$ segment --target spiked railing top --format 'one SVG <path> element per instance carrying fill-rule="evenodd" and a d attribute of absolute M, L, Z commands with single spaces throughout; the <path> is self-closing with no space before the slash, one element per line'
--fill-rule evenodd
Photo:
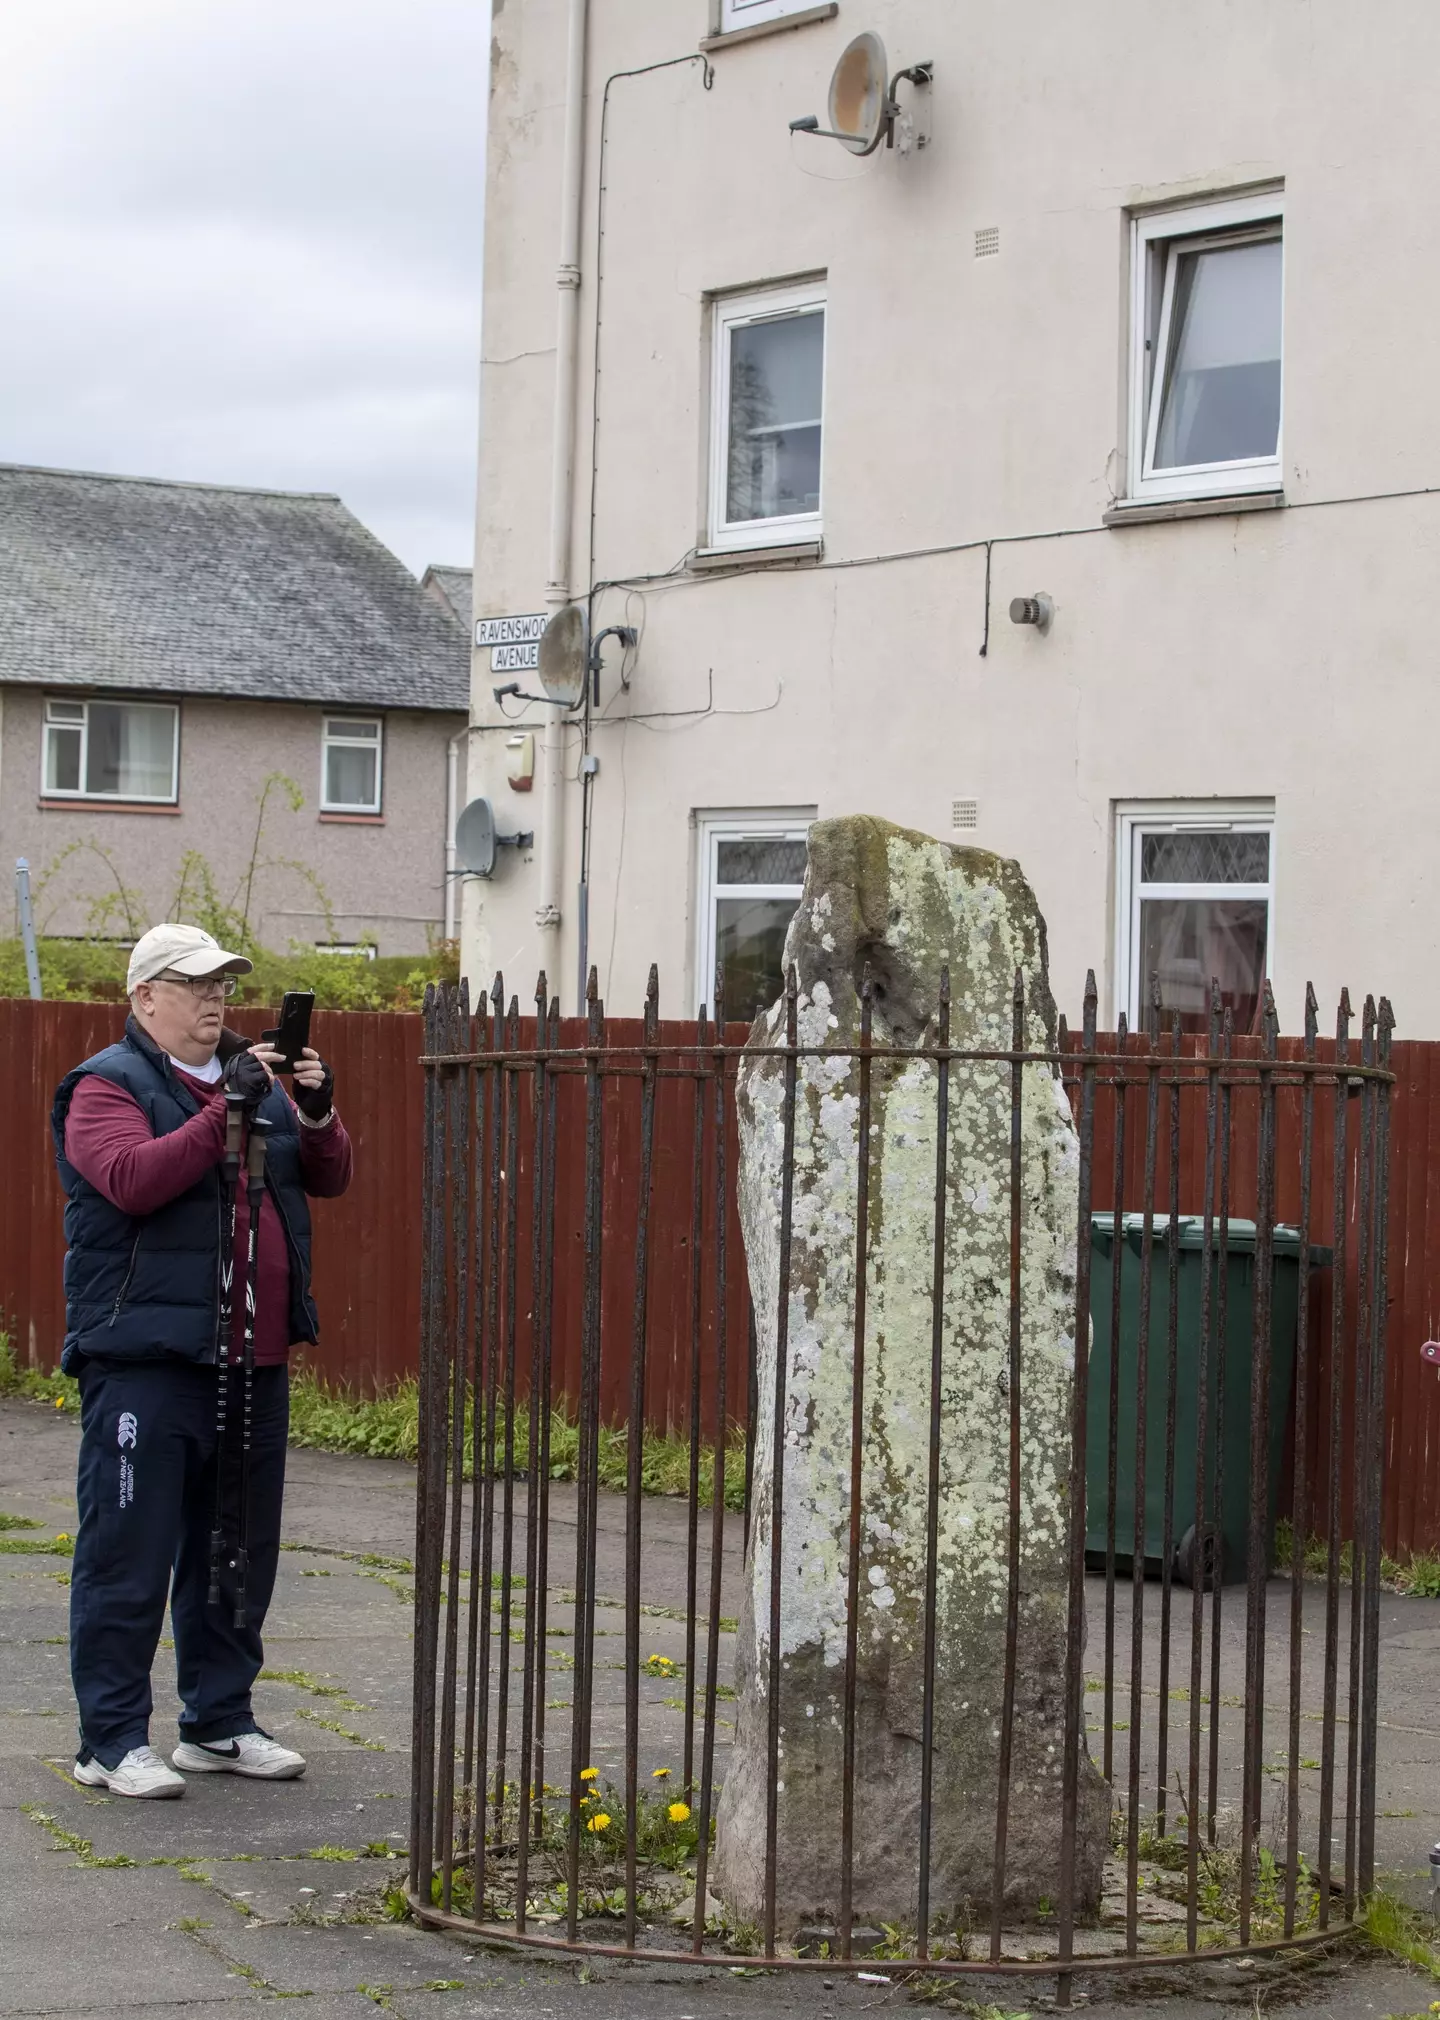
<path fill-rule="evenodd" d="M 951 980 L 947 966 L 937 976 L 936 1013 L 930 1036 L 914 1045 L 873 1044 L 873 1016 L 877 987 L 872 966 L 865 962 L 858 991 L 861 1035 L 857 1041 L 800 1045 L 798 1030 L 800 984 L 793 963 L 784 978 L 784 1033 L 773 1046 L 726 1043 L 723 1013 L 723 971 L 716 968 L 714 1017 L 701 1005 L 693 1036 L 660 1044 L 658 964 L 647 971 L 642 1043 L 607 1044 L 597 968 L 592 965 L 587 982 L 588 1042 L 567 1049 L 560 1044 L 560 1004 L 541 970 L 535 988 L 535 1038 L 523 1049 L 518 994 L 507 996 L 501 972 L 471 1010 L 469 981 L 426 985 L 424 1000 L 427 1046 L 420 1063 L 452 1067 L 503 1060 L 511 1066 L 543 1059 L 562 1070 L 602 1050 L 612 1056 L 688 1057 L 692 1072 L 697 1048 L 725 1061 L 772 1052 L 798 1058 L 853 1057 L 862 1045 L 869 1056 L 1047 1064 L 1071 1071 L 1095 1054 L 1098 997 L 1094 969 L 1087 972 L 1080 1042 L 1061 1015 L 1056 1050 L 1024 1047 L 1024 1014 L 1028 1001 L 1023 969 L 1016 968 L 1011 989 L 1012 1027 L 1010 1046 L 951 1046 Z M 1279 1018 L 1270 980 L 1263 981 L 1255 1030 L 1260 1042 L 1259 1055 L 1235 1056 L 1234 1006 L 1224 1004 L 1218 978 L 1210 981 L 1204 1051 L 1185 1056 L 1183 1018 L 1175 1005 L 1165 1006 L 1158 973 L 1153 973 L 1147 993 L 1141 1061 L 1150 1075 L 1178 1060 L 1188 1074 L 1221 1064 L 1245 1073 L 1329 1075 L 1342 1062 L 1354 1081 L 1394 1079 L 1388 1064 L 1395 1017 L 1388 997 L 1367 995 L 1363 1010 L 1361 1060 L 1353 1064 L 1348 1048 L 1352 1007 L 1348 989 L 1341 989 L 1336 1012 L 1336 1062 L 1317 1060 L 1318 1000 L 1312 983 L 1305 986 L 1302 1058 L 1279 1058 Z M 1095 1063 L 1108 1066 L 1126 1053 L 1132 1033 L 1124 1010 L 1117 1014 L 1115 1048 Z"/>

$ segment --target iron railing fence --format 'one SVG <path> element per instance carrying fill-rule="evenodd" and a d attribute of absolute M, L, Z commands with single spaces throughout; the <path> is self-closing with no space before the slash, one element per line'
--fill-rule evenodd
<path fill-rule="evenodd" d="M 1268 987 L 1258 1042 L 1236 1040 L 1217 991 L 1197 1050 L 1152 1006 L 1145 1030 L 1098 1049 L 1093 975 L 1080 1034 L 1029 1047 L 1019 976 L 1010 1044 L 972 1050 L 950 1043 L 948 977 L 939 978 L 936 1017 L 915 1047 L 876 1042 L 868 983 L 850 1043 L 802 1044 L 794 974 L 765 1043 L 737 1046 L 702 1014 L 684 1044 L 661 1043 L 654 970 L 638 1042 L 611 1043 L 592 977 L 585 1044 L 564 1046 L 542 975 L 531 1020 L 496 987 L 474 1016 L 462 988 L 431 991 L 426 1006 L 422 1321 L 410 1902 L 425 1921 L 529 1945 L 671 1962 L 750 1953 L 777 1967 L 889 1971 L 1055 1973 L 1063 2001 L 1076 1973 L 1324 1941 L 1349 1924 L 1374 1880 L 1391 1012 L 1367 998 L 1356 1047 L 1346 996 L 1324 1057 L 1310 990 L 1301 1042 L 1283 1049 Z M 925 1532 L 919 1809 L 908 1917 L 866 1929 L 865 1817 L 855 1794 L 866 1409 L 867 1294 L 886 1258 L 871 1249 L 869 1114 L 876 1091 L 920 1065 L 933 1085 L 933 1313 Z M 977 1076 L 999 1077 L 1010 1118 L 1003 1450 L 1007 1453 L 1003 1695 L 995 1735 L 989 1892 L 956 1902 L 932 1870 L 937 1644 L 947 1214 L 963 1211 L 945 1138 L 957 1102 Z M 811 1820 L 839 1882 L 799 1920 L 778 1897 L 786 1432 L 798 1372 L 789 1329 L 798 1117 L 806 1062 L 829 1061 L 855 1098 L 854 1299 L 845 1339 L 851 1404 L 838 1785 Z M 1074 1373 L 1069 1388 L 1060 1789 L 1053 1896 L 1016 1902 L 1006 1865 L 1027 1525 L 1022 1321 L 1028 1212 L 1020 1180 L 1023 1099 L 1033 1075 L 1062 1081 L 1075 1119 Z M 755 1313 L 749 1313 L 748 1418 L 735 1422 L 726 1347 L 748 1298 L 745 1259 L 727 1238 L 737 1073 L 763 1056 L 781 1064 L 779 1251 L 773 1390 L 757 1394 Z M 646 1495 L 644 1413 L 654 1229 L 689 1250 L 690 1441 L 683 1499 Z M 710 1896 L 716 1809 L 748 1693 L 767 1753 L 763 1901 L 748 1919 Z M 1281 1419 L 1309 1422 L 1310 1343 L 1324 1319 L 1329 1373 L 1321 1452 L 1331 1512 L 1323 1580 L 1307 1577 L 1303 1516 L 1285 1564 L 1270 1566 L 1270 1523 L 1284 1470 L 1283 1513 L 1310 1506 L 1305 1441 L 1278 1460 Z M 573 1483 L 553 1479 L 556 1258 L 583 1255 Z M 1113 1818 L 1101 1898 L 1086 1902 L 1075 1871 L 1081 1785 L 1099 1769 Z M 602 1380 L 621 1367 L 630 1386 L 623 1497 L 602 1490 Z M 1296 1253 L 1294 1393 L 1273 1403 L 1276 1255 Z M 657 1182 L 653 1159 L 657 1102 L 693 1105 L 692 1159 Z M 1243 1468 L 1245 1591 L 1225 1588 L 1225 1514 Z M 1109 1339 L 1092 1330 L 1092 1239 L 1109 1211 Z M 584 1132 L 583 1195 L 556 1197 L 557 1140 Z M 1232 1253 L 1252 1249 L 1250 1324 L 1231 1325 Z M 738 1593 L 758 1594 L 736 1700 Z M 606 1187 L 635 1166 L 624 1239 Z M 702 1369 L 727 1435 L 702 1444 Z M 1355 1549 L 1341 1554 L 1341 1478 L 1353 1500 Z M 1199 1322 L 1181 1287 L 1187 1242 L 1199 1275 Z M 631 1289 L 624 1326 L 602 1281 L 618 1271 Z M 1248 1431 L 1237 1453 L 1225 1434 L 1248 1388 Z M 1146 1493 L 1162 1481 L 1158 1553 Z M 1092 1394 L 1091 1355 L 1108 1375 Z"/>

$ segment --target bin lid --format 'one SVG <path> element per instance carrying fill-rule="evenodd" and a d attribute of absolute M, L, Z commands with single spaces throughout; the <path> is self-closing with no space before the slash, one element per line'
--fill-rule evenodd
<path fill-rule="evenodd" d="M 1228 1220 L 1226 1235 L 1227 1254 L 1253 1254 L 1256 1248 L 1257 1226 L 1253 1220 L 1233 1216 Z M 1302 1244 L 1301 1230 L 1290 1224 L 1276 1224 L 1272 1233 L 1272 1254 L 1277 1258 L 1298 1259 Z M 1178 1219 L 1178 1247 L 1183 1251 L 1201 1251 L 1204 1246 L 1204 1217 L 1199 1215 L 1181 1215 Z M 1143 1238 L 1145 1216 L 1138 1211 L 1121 1215 L 1122 1232 L 1137 1245 Z M 1096 1213 L 1091 1215 L 1093 1232 L 1113 1238 L 1116 1217 L 1111 1213 Z M 1151 1217 L 1152 1242 L 1164 1242 L 1168 1237 L 1170 1215 L 1157 1213 Z M 1308 1259 L 1312 1267 L 1328 1267 L 1334 1258 L 1331 1249 L 1311 1244 Z M 1212 1251 L 1218 1253 L 1220 1238 L 1219 1219 L 1212 1222 Z"/>

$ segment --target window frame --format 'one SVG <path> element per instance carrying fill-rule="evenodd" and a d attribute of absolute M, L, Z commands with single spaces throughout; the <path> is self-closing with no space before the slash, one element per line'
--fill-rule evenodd
<path fill-rule="evenodd" d="M 803 895 L 803 884 L 720 884 L 716 874 L 719 842 L 757 838 L 805 840 L 818 812 L 814 806 L 804 808 L 727 809 L 696 814 L 696 887 L 694 995 L 697 1012 L 703 1006 L 711 1007 L 717 947 L 716 915 L 718 902 L 722 897 L 786 898 Z"/>
<path fill-rule="evenodd" d="M 738 550 L 816 542 L 822 535 L 825 450 L 825 394 L 828 327 L 822 338 L 820 402 L 820 507 L 813 512 L 739 521 L 726 519 L 730 457 L 730 396 L 729 392 L 731 337 L 734 329 L 816 313 L 828 319 L 828 291 L 823 275 L 807 281 L 713 296 L 711 302 L 711 413 L 706 540 L 710 550 Z"/>
<path fill-rule="evenodd" d="M 49 801 L 96 802 L 115 805 L 176 806 L 179 800 L 180 710 L 179 702 L 153 701 L 130 695 L 72 695 L 45 693 L 42 704 L 40 752 L 41 758 L 41 799 Z M 172 720 L 170 771 L 170 790 L 164 794 L 94 790 L 88 784 L 90 709 L 94 703 L 107 706 L 169 712 Z M 79 784 L 74 789 L 49 784 L 51 730 L 73 731 L 78 726 L 80 734 Z M 55 705 L 82 710 L 80 722 L 52 722 L 49 710 Z"/>
<path fill-rule="evenodd" d="M 1133 215 L 1131 219 L 1131 286 L 1129 454 L 1129 498 L 1136 502 L 1159 502 L 1281 490 L 1283 482 L 1284 432 L 1284 191 L 1274 189 L 1258 194 Z M 1281 243 L 1281 385 L 1280 416 L 1275 455 L 1153 471 L 1152 462 L 1159 421 L 1159 399 L 1171 330 L 1177 252 L 1257 242 L 1273 238 Z"/>
<path fill-rule="evenodd" d="M 325 714 L 322 718 L 320 798 L 319 812 L 379 816 L 383 811 L 383 792 L 385 721 L 383 715 L 362 715 L 348 711 L 344 714 Z M 374 750 L 376 758 L 375 789 L 373 803 L 331 801 L 328 795 L 328 755 L 332 747 Z M 347 736 L 336 725 L 363 723 L 375 726 L 375 738 Z"/>
<path fill-rule="evenodd" d="M 1113 1000 L 1116 1014 L 1125 1011 L 1131 1031 L 1141 1028 L 1143 1011 L 1141 996 L 1144 979 L 1137 971 L 1142 895 L 1154 898 L 1195 898 L 1264 899 L 1266 903 L 1266 972 L 1273 976 L 1276 959 L 1275 914 L 1277 824 L 1274 800 L 1255 799 L 1226 801 L 1182 800 L 1118 803 L 1115 816 L 1115 931 Z M 1264 832 L 1269 838 L 1267 883 L 1206 884 L 1145 883 L 1139 875 L 1139 848 L 1145 834 L 1185 832 Z"/>
<path fill-rule="evenodd" d="M 796 13 L 808 11 L 815 5 L 815 0 L 719 0 L 717 32 L 723 34 L 756 24 L 782 19 Z"/>

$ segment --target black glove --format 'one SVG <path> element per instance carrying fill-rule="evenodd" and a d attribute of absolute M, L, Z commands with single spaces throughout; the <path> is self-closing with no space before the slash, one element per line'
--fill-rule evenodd
<path fill-rule="evenodd" d="M 241 1095 L 253 1107 L 257 1107 L 269 1091 L 271 1081 L 264 1065 L 250 1050 L 236 1052 L 226 1063 L 222 1075 L 222 1083 L 227 1092 Z"/>
<path fill-rule="evenodd" d="M 308 1120 L 318 1123 L 323 1122 L 330 1114 L 333 1104 L 334 1075 L 329 1066 L 322 1061 L 323 1079 L 318 1086 L 307 1086 L 297 1081 L 292 1082 L 293 1098 L 296 1106 Z"/>

